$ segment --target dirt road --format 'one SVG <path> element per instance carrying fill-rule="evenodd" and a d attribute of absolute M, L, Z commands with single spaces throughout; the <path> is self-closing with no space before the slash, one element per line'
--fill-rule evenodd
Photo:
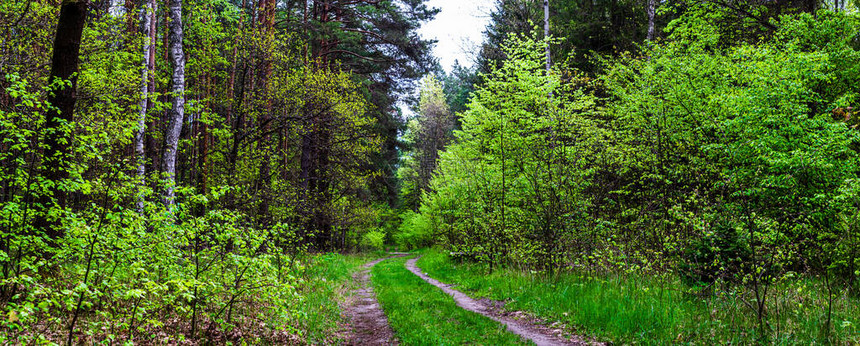
<path fill-rule="evenodd" d="M 358 287 L 353 291 L 352 298 L 346 308 L 346 313 L 350 321 L 350 326 L 346 345 L 398 345 L 397 341 L 385 315 L 377 301 L 370 282 L 370 269 L 375 265 L 387 259 L 409 255 L 404 253 L 392 253 L 393 256 L 372 261 L 364 265 L 364 269 L 356 273 L 353 277 Z"/>

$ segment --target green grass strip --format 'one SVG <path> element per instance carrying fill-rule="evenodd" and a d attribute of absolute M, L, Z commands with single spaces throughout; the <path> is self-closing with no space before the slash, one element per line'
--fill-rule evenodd
<path fill-rule="evenodd" d="M 372 281 L 377 298 L 384 310 L 392 327 L 401 343 L 408 345 L 523 345 L 528 344 L 517 336 L 506 331 L 504 326 L 484 316 L 464 310 L 456 305 L 452 298 L 437 288 L 430 285 L 407 270 L 404 265 L 406 258 L 399 258 L 384 261 L 376 265 L 372 271 Z"/>
<path fill-rule="evenodd" d="M 432 277 L 449 284 L 456 284 L 457 289 L 472 296 L 508 301 L 507 309 L 528 311 L 551 321 L 559 321 L 576 328 L 578 334 L 622 344 L 737 344 L 768 343 L 784 345 L 808 344 L 856 344 L 860 339 L 860 330 L 857 326 L 860 315 L 860 305 L 855 297 L 838 297 L 834 304 L 833 321 L 834 326 L 829 340 L 822 333 L 823 316 L 827 299 L 817 281 L 807 278 L 788 281 L 772 289 L 778 293 L 771 297 L 770 323 L 771 327 L 765 339 L 756 336 L 755 314 L 739 300 L 723 293 L 707 298 L 697 298 L 683 293 L 684 286 L 676 277 L 625 274 L 593 276 L 580 273 L 566 273 L 553 278 L 510 269 L 491 270 L 485 265 L 470 263 L 454 263 L 447 255 L 436 250 L 425 250 L 417 265 Z"/>
<path fill-rule="evenodd" d="M 616 278 L 606 278 L 599 280 L 573 275 L 564 275 L 551 279 L 514 270 L 501 269 L 491 271 L 481 264 L 453 263 L 445 254 L 432 250 L 427 252 L 416 264 L 435 279 L 450 284 L 456 284 L 458 289 L 474 297 L 484 297 L 508 302 L 506 309 L 528 311 L 551 321 L 561 321 L 570 326 L 577 327 L 576 333 L 622 343 L 670 343 L 678 341 L 676 329 L 691 316 L 684 316 L 689 303 L 677 297 L 677 292 L 663 290 L 661 295 L 645 291 L 658 283 L 641 280 L 637 282 L 621 282 Z"/>

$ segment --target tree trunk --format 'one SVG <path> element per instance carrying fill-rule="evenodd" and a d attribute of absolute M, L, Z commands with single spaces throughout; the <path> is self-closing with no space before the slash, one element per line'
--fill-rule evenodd
<path fill-rule="evenodd" d="M 550 34 L 549 13 L 549 0 L 543 0 L 544 18 L 544 38 L 548 38 Z M 549 44 L 548 43 L 545 49 L 546 61 L 546 71 L 549 75 L 551 66 L 550 49 Z"/>
<path fill-rule="evenodd" d="M 155 135 L 156 133 L 160 132 L 163 125 L 162 117 L 160 114 L 157 116 L 150 116 L 146 123 L 145 142 L 145 153 L 147 157 L 147 164 L 150 171 L 157 171 L 160 169 L 161 155 L 160 147 Z M 158 37 L 159 28 L 162 28 L 167 25 L 158 26 L 158 18 L 154 13 L 150 28 L 150 35 L 154 38 Z M 155 68 L 156 46 L 154 39 L 149 54 L 149 66 Z M 151 96 L 156 92 L 156 78 L 149 78 L 148 83 L 148 95 Z M 154 109 L 156 100 L 152 97 L 148 97 L 147 108 L 149 110 Z M 162 99 L 163 95 L 158 98 Z"/>
<path fill-rule="evenodd" d="M 53 205 L 52 195 L 59 207 L 66 207 L 66 193 L 61 187 L 61 181 L 69 177 L 69 158 L 72 136 L 65 124 L 73 121 L 73 114 L 76 101 L 76 87 L 80 47 L 82 32 L 86 22 L 88 3 L 82 0 L 77 1 L 67 0 L 62 3 L 54 42 L 49 83 L 59 80 L 69 81 L 71 85 L 64 85 L 54 90 L 47 100 L 53 107 L 46 112 L 44 166 L 44 177 L 54 182 L 39 200 L 43 207 Z M 43 231 L 50 239 L 55 240 L 63 236 L 63 231 L 55 221 L 48 220 L 44 212 L 34 219 L 34 227 Z"/>
<path fill-rule="evenodd" d="M 208 190 L 208 178 L 210 174 L 209 155 L 209 151 L 211 139 L 211 135 L 208 126 L 207 122 L 198 122 L 197 145 L 199 151 L 197 165 L 197 173 L 196 177 L 197 181 L 197 189 L 198 193 L 206 193 Z M 206 108 L 211 109 L 212 107 L 210 103 L 214 99 L 212 89 L 212 76 L 207 73 L 205 77 L 205 89 L 204 93 L 206 101 Z"/>
<path fill-rule="evenodd" d="M 646 37 L 648 41 L 653 41 L 655 38 L 655 27 L 656 5 L 656 0 L 648 0 L 647 5 L 648 24 L 647 35 Z"/>
<path fill-rule="evenodd" d="M 182 15 L 182 0 L 171 0 L 169 7 L 170 20 L 169 29 L 169 57 L 173 64 L 172 82 L 171 109 L 167 112 L 168 124 L 165 134 L 165 140 L 162 164 L 162 170 L 166 177 L 166 185 L 163 196 L 164 204 L 171 207 L 174 203 L 174 194 L 176 159 L 178 143 L 184 117 L 185 61 L 183 46 Z"/>
<path fill-rule="evenodd" d="M 330 132 L 328 127 L 331 126 L 328 113 L 322 112 L 307 120 L 308 128 L 302 136 L 300 171 L 299 177 L 301 186 L 300 205 L 299 211 L 303 221 L 306 234 L 313 234 L 312 241 L 316 249 L 325 251 L 330 248 L 331 233 L 332 227 L 329 209 L 331 202 L 330 184 L 328 172 L 330 164 Z"/>
<path fill-rule="evenodd" d="M 315 226 L 312 219 L 314 210 L 318 209 L 317 202 L 318 198 L 314 195 L 317 181 L 315 160 L 316 162 L 316 152 L 315 148 L 317 144 L 315 138 L 316 132 L 313 128 L 315 121 L 312 119 L 306 123 L 307 128 L 303 129 L 301 146 L 300 167 L 299 179 L 300 183 L 299 210 L 301 221 L 304 225 L 304 236 L 314 233 Z"/>
<path fill-rule="evenodd" d="M 271 57 L 266 55 L 260 55 L 261 65 L 258 74 L 256 90 L 261 92 L 265 106 L 258 119 L 260 126 L 258 130 L 262 134 L 258 141 L 258 148 L 263 154 L 257 180 L 258 192 L 257 196 L 261 197 L 258 212 L 258 219 L 260 224 L 265 226 L 269 220 L 269 197 L 271 193 L 270 158 L 273 154 L 271 149 L 269 133 L 273 106 L 272 100 L 268 93 L 272 67 Z M 274 40 L 275 0 L 261 0 L 258 6 L 259 34 L 264 44 L 269 45 L 273 44 Z M 270 47 L 264 47 L 264 51 L 270 49 Z"/>
<path fill-rule="evenodd" d="M 331 123 L 327 114 L 324 114 L 318 130 L 318 160 L 316 170 L 317 181 L 315 195 L 319 198 L 315 209 L 314 218 L 315 229 L 317 233 L 316 237 L 319 248 L 327 251 L 332 250 L 332 217 L 330 209 L 332 202 L 332 197 L 330 189 L 331 178 L 329 174 L 330 169 L 331 135 L 330 131 Z"/>
<path fill-rule="evenodd" d="M 132 34 L 129 36 L 132 37 L 137 33 L 138 26 L 138 22 L 135 16 L 135 10 L 137 6 L 134 0 L 125 0 L 123 8 L 125 12 L 126 28 L 128 34 Z"/>
<path fill-rule="evenodd" d="M 146 123 L 146 117 L 149 100 L 149 82 L 150 74 L 154 67 L 155 34 L 154 25 L 155 17 L 154 19 L 157 4 L 155 0 L 149 0 L 141 11 L 141 28 L 144 36 L 143 53 L 143 65 L 141 69 L 140 106 L 138 117 L 138 128 L 135 134 L 134 142 L 135 156 L 138 165 L 137 170 L 137 174 L 139 182 L 138 189 L 141 189 L 145 184 L 145 164 L 146 160 L 144 143 L 145 139 Z M 143 212 L 143 205 L 144 199 L 141 191 L 139 190 L 136 202 L 136 206 L 139 212 Z"/>

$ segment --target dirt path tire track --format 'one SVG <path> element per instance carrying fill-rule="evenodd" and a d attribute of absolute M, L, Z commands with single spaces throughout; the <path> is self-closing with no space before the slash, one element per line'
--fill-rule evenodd
<path fill-rule="evenodd" d="M 486 302 L 476 300 L 459 291 L 450 288 L 451 285 L 447 285 L 426 275 L 417 267 L 416 262 L 421 256 L 406 260 L 406 268 L 414 274 L 452 296 L 459 307 L 482 315 L 494 320 L 507 326 L 509 331 L 535 343 L 537 346 L 552 345 L 589 345 L 593 343 L 578 337 L 564 338 L 556 333 L 551 329 L 528 321 L 513 319 L 503 315 Z"/>
<path fill-rule="evenodd" d="M 405 253 L 390 253 L 394 255 L 366 263 L 361 271 L 354 273 L 353 278 L 358 286 L 353 292 L 353 297 L 346 308 L 346 314 L 350 321 L 348 336 L 345 345 L 399 345 L 385 315 L 377 301 L 370 282 L 370 271 L 373 266 L 385 260 L 409 255 Z"/>

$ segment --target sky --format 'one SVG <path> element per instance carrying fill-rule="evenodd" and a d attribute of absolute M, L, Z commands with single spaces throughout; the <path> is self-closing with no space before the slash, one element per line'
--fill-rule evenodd
<path fill-rule="evenodd" d="M 473 63 L 483 38 L 482 34 L 489 20 L 488 14 L 492 9 L 494 0 L 427 0 L 428 7 L 442 9 L 433 20 L 425 23 L 418 31 L 425 39 L 434 39 L 438 41 L 434 48 L 434 55 L 438 58 L 441 65 L 446 72 L 450 72 L 455 61 L 459 61 L 460 65 L 471 66 Z"/>

